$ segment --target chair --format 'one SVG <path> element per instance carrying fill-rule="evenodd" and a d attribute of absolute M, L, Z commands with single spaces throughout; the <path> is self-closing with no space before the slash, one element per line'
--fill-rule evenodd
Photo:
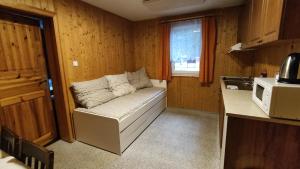
<path fill-rule="evenodd" d="M 26 140 L 21 140 L 21 160 L 25 165 L 30 167 L 34 169 L 53 169 L 54 161 L 54 152 L 46 149 L 45 148 L 35 144 Z"/>
<path fill-rule="evenodd" d="M 0 140 L 1 145 L 1 149 L 10 155 L 15 156 L 15 157 L 18 156 L 19 150 L 19 139 L 17 135 L 15 134 L 9 129 L 5 127 L 1 127 L 1 142 Z"/>

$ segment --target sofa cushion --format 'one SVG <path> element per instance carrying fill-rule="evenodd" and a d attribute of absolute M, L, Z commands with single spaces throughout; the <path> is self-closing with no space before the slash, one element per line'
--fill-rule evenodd
<path fill-rule="evenodd" d="M 136 89 L 131 85 L 129 83 L 126 74 L 124 73 L 125 74 L 113 75 L 109 75 L 105 76 L 108 81 L 109 86 L 111 89 L 114 95 L 119 97 L 120 96 L 126 95 L 132 93 L 134 93 Z"/>
<path fill-rule="evenodd" d="M 151 82 L 146 73 L 145 68 L 142 68 L 137 71 L 135 72 L 126 72 L 129 83 L 137 89 L 140 89 L 149 87 L 153 87 L 153 86 Z"/>
<path fill-rule="evenodd" d="M 82 106 L 83 107 L 87 108 L 91 108 L 104 103 L 111 100 L 115 98 L 113 94 L 109 89 L 108 83 L 106 79 L 103 77 L 101 78 L 88 81 L 79 82 L 75 82 L 71 84 L 75 97 L 76 102 Z"/>

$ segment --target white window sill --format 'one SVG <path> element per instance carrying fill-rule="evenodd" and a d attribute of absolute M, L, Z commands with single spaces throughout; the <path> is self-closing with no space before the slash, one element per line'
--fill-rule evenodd
<path fill-rule="evenodd" d="M 199 77 L 199 72 L 194 72 L 180 73 L 176 72 L 178 73 L 174 72 L 176 73 L 172 73 L 172 76 L 175 77 Z"/>

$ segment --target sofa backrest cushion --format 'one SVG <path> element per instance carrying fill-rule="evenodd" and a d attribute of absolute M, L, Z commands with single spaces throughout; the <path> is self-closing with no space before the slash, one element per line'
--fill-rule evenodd
<path fill-rule="evenodd" d="M 134 93 L 136 89 L 131 85 L 130 85 L 126 75 L 124 72 L 124 74 L 114 75 L 109 75 L 105 76 L 108 81 L 109 86 L 115 96 L 119 97 L 120 96 L 126 95 L 132 93 Z"/>
<path fill-rule="evenodd" d="M 150 79 L 149 78 L 146 73 L 145 68 L 142 68 L 137 71 L 135 72 L 126 72 L 129 83 L 137 89 L 140 89 L 149 87 L 153 87 L 153 84 L 152 84 Z"/>
<path fill-rule="evenodd" d="M 82 106 L 86 108 L 91 108 L 100 105 L 113 99 L 116 97 L 109 89 L 109 86 L 107 80 L 103 77 L 101 78 L 88 81 L 79 82 L 75 82 L 71 84 L 75 97 L 76 102 Z"/>

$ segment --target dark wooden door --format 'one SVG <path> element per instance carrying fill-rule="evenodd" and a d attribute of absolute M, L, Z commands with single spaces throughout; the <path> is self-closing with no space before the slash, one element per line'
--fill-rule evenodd
<path fill-rule="evenodd" d="M 27 23 L 22 23 L 11 20 L 3 19 L 1 16 L 0 23 L 0 103 L 1 107 L 0 120 L 0 124 L 5 126 L 11 129 L 19 136 L 44 146 L 56 137 L 56 133 L 54 116 L 54 112 L 50 96 L 50 93 L 48 85 L 48 76 L 42 38 L 41 30 L 38 24 L 30 21 Z"/>

